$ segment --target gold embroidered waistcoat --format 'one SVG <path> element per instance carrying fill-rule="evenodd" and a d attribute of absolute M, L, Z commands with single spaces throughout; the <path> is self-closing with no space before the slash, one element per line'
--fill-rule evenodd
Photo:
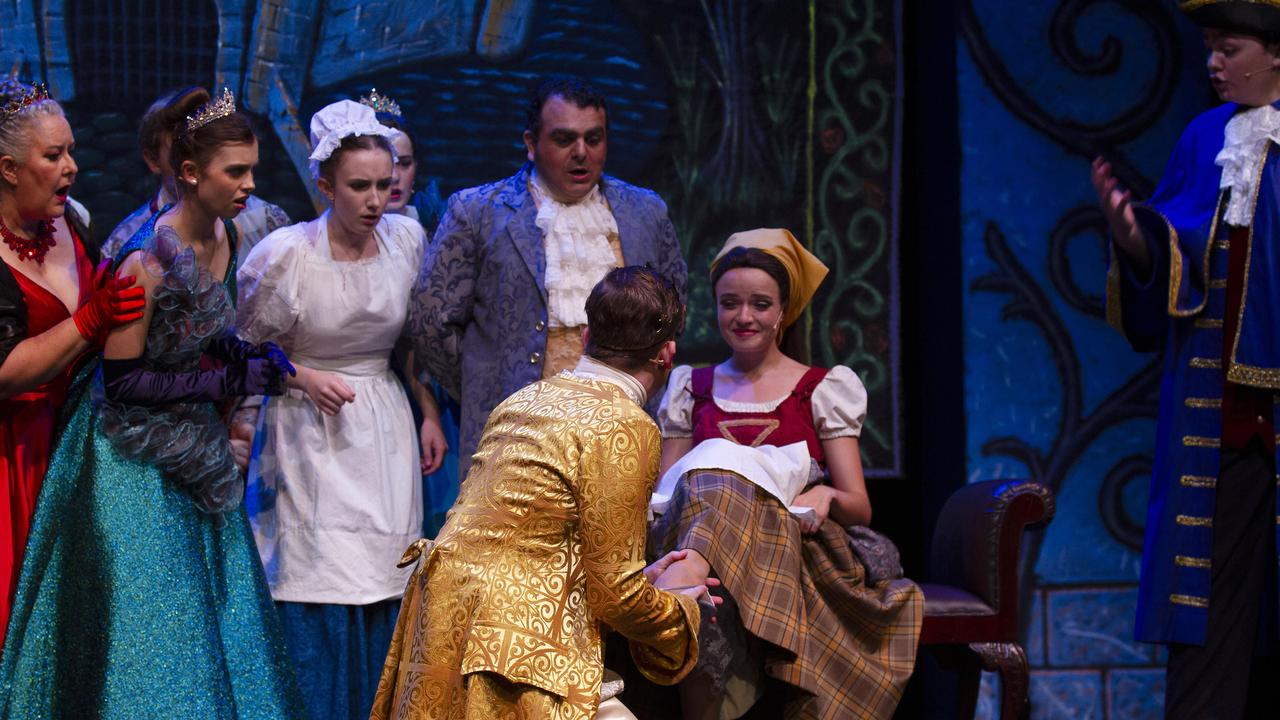
<path fill-rule="evenodd" d="M 503 716 L 510 708 L 470 708 L 480 697 L 467 698 L 466 679 L 470 673 L 487 672 L 552 695 L 558 718 L 595 718 L 603 669 L 601 623 L 630 640 L 631 653 L 641 671 L 656 682 L 671 684 L 681 679 L 696 662 L 699 612 L 692 598 L 657 590 L 643 577 L 646 510 L 659 467 L 660 435 L 654 422 L 614 384 L 564 375 L 539 381 L 513 394 L 491 413 L 458 499 L 436 541 L 410 579 L 375 700 L 372 718 L 449 718 Z"/>

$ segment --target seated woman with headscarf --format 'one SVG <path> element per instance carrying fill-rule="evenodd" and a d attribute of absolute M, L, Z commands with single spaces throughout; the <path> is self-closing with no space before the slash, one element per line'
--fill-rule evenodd
<path fill-rule="evenodd" d="M 711 279 L 720 331 L 733 354 L 718 366 L 695 369 L 683 365 L 674 369 L 658 416 L 663 438 L 662 469 L 665 475 L 651 506 L 661 513 L 649 530 L 649 556 L 682 549 L 688 554 L 659 577 L 662 584 L 678 586 L 709 571 L 720 578 L 725 601 L 714 624 L 702 623 L 702 656 L 680 689 L 685 719 L 741 717 L 762 695 L 766 675 L 786 686 L 785 717 L 889 718 L 913 669 L 923 603 L 920 589 L 897 573 L 871 580 L 845 526 L 865 526 L 872 517 L 857 445 L 866 410 L 866 391 L 856 374 L 847 367 L 813 368 L 791 358 L 780 349 L 780 337 L 800 316 L 828 269 L 783 229 L 761 229 L 732 235 L 711 266 Z"/>

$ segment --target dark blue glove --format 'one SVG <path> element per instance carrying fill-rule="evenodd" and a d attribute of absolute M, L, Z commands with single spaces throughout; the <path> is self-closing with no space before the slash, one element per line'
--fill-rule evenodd
<path fill-rule="evenodd" d="M 227 333 L 212 341 L 205 349 L 206 354 L 229 363 L 235 363 L 255 359 L 268 359 L 283 372 L 296 377 L 296 371 L 281 348 L 273 342 L 267 342 L 252 344 L 241 339 L 231 332 Z"/>

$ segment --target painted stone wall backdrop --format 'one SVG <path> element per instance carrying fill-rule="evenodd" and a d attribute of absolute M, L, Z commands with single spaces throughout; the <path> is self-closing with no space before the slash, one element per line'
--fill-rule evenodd
<path fill-rule="evenodd" d="M 862 441 L 869 475 L 900 475 L 902 456 L 897 333 L 897 173 L 900 114 L 896 4 L 881 0 L 707 1 L 662 0 L 647 4 L 545 0 L 511 5 L 527 32 L 523 46 L 496 54 L 485 53 L 486 35 L 481 27 L 474 54 L 396 62 L 383 53 L 379 73 L 360 73 L 306 92 L 300 118 L 341 97 L 355 97 L 375 86 L 399 100 L 420 138 L 423 172 L 446 193 L 505 176 L 526 161 L 520 139 L 526 95 L 536 78 L 564 72 L 589 77 L 609 96 L 609 173 L 654 189 L 666 200 L 690 266 L 690 319 L 681 346 L 681 360 L 705 363 L 723 358 L 705 273 L 727 234 L 754 227 L 788 227 L 833 268 L 815 303 L 809 338 L 815 364 L 850 364 L 869 386 L 870 410 Z M 352 41 L 332 38 L 316 47 L 315 68 L 339 68 Z M 313 69 L 314 82 L 329 76 Z"/>
<path fill-rule="evenodd" d="M 1169 2 L 1083 2 L 1076 0 L 1022 4 L 1015 14 L 999 0 L 967 0 L 961 3 L 957 69 L 960 101 L 967 448 L 969 479 L 1031 477 L 1053 488 L 1059 498 L 1056 519 L 1027 543 L 1023 598 L 1028 621 L 1023 635 L 1032 669 L 1032 718 L 1158 718 L 1163 690 L 1163 656 L 1156 647 L 1133 642 L 1133 618 L 1153 439 L 1156 392 L 1155 356 L 1135 354 L 1104 321 L 1105 225 L 1088 179 L 1090 159 L 1100 152 L 1114 161 L 1120 178 L 1142 198 L 1150 193 L 1184 124 L 1211 103 L 1198 32 Z M 983 714 L 994 717 L 994 707 L 986 701 Z"/>
<path fill-rule="evenodd" d="M 300 121 L 335 99 L 359 96 L 375 86 L 400 102 L 420 139 L 420 174 L 436 180 L 445 193 L 509 175 L 526 159 L 521 137 L 525 97 L 538 78 L 565 72 L 591 78 L 610 98 L 609 173 L 656 190 L 667 202 L 691 268 L 689 323 L 681 344 L 682 362 L 713 362 L 726 355 L 716 329 L 706 271 L 710 261 L 729 233 L 755 227 L 788 227 L 833 268 L 815 303 L 808 338 L 815 363 L 851 365 L 867 384 L 872 404 L 863 437 L 864 461 L 871 476 L 901 475 L 896 215 L 899 114 L 897 5 L 883 0 L 780 2 L 649 0 L 541 0 L 535 3 L 486 3 L 474 53 L 425 58 L 413 42 L 380 50 L 377 72 L 348 73 L 343 79 L 318 85 L 348 63 L 349 41 L 323 43 L 315 48 L 311 86 L 300 100 Z M 524 32 L 522 42 L 502 44 L 485 32 L 501 5 L 508 37 Z M 343 17 L 370 17 L 376 13 L 357 12 L 344 2 Z"/>
<path fill-rule="evenodd" d="M 707 264 L 729 234 L 754 227 L 788 227 L 832 268 L 803 329 L 814 363 L 853 366 L 869 389 L 870 407 L 861 442 L 868 476 L 902 475 L 897 216 L 901 100 L 899 4 L 896 0 L 457 0 L 398 2 L 376 0 L 149 0 L 124 7 L 114 0 L 18 0 L 0 4 L 0 56 L 26 78 L 51 82 L 66 103 L 83 161 L 75 195 L 86 202 L 102 235 L 155 191 L 132 140 L 140 113 L 162 91 L 189 85 L 228 85 L 259 124 L 258 194 L 284 208 L 297 221 L 311 218 L 317 198 L 306 175 L 310 114 L 334 99 L 359 97 L 375 86 L 398 100 L 417 133 L 422 181 L 435 181 L 444 193 L 504 177 L 523 163 L 523 104 L 536 80 L 559 73 L 589 77 L 610 97 L 610 173 L 658 191 L 667 202 L 691 268 L 690 318 L 681 360 L 702 364 L 724 358 L 706 280 Z"/>

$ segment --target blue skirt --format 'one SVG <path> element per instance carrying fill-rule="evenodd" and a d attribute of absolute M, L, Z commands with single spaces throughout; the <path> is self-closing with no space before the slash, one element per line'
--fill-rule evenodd
<path fill-rule="evenodd" d="M 367 719 L 369 715 L 396 622 L 401 600 L 397 598 L 366 605 L 350 605 L 280 602 L 276 603 L 283 631 L 286 649 L 292 660 L 308 716 L 314 720 Z"/>
<path fill-rule="evenodd" d="M 93 362 L 76 377 L 65 410 L 65 421 L 38 503 L 0 665 L 0 718 L 134 718 L 142 715 L 171 718 L 300 718 L 301 701 L 243 506 L 217 517 L 198 511 L 191 498 L 148 463 L 123 457 L 104 434 L 88 388 L 98 364 Z"/>

